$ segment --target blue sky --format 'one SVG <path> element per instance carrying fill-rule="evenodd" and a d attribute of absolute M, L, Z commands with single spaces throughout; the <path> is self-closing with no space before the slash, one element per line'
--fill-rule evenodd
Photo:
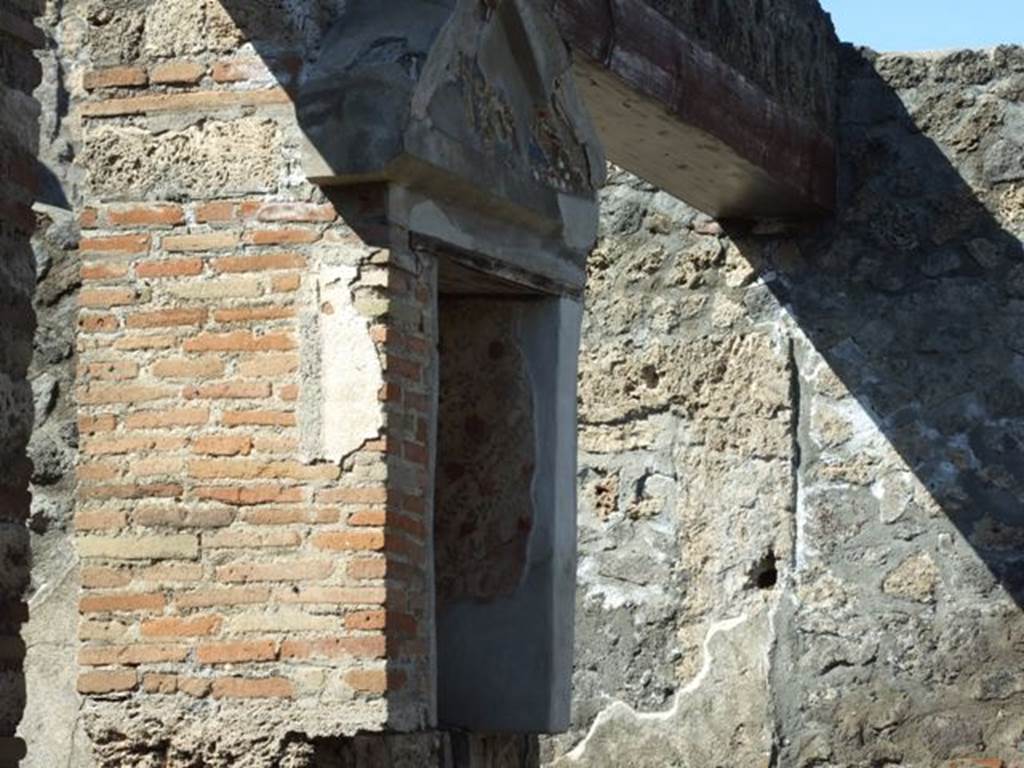
<path fill-rule="evenodd" d="M 905 51 L 934 50 L 963 47 L 987 47 L 1002 43 L 1024 44 L 1024 0 L 821 0 L 822 5 L 832 16 L 841 40 L 872 47 L 880 51 Z"/>

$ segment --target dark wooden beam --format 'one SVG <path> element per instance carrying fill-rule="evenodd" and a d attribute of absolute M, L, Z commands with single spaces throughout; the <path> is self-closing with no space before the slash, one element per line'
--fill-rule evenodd
<path fill-rule="evenodd" d="M 784 108 L 742 74 L 690 38 L 687 33 L 642 0 L 552 0 L 560 32 L 575 51 L 575 76 L 611 160 L 708 214 L 724 219 L 817 217 L 833 209 L 835 199 L 835 148 L 833 138 L 809 117 Z"/>

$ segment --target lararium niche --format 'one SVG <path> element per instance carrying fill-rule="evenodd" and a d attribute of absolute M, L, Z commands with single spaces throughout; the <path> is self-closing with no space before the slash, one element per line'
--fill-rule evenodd
<path fill-rule="evenodd" d="M 398 730 L 435 725 L 484 731 L 553 732 L 569 724 L 573 638 L 575 559 L 576 374 L 586 258 L 596 237 L 596 191 L 603 181 L 604 158 L 574 85 L 566 49 L 541 1 L 398 0 L 383 7 L 375 0 L 350 2 L 299 94 L 297 112 L 305 138 L 304 163 L 308 177 L 326 189 L 351 226 L 388 266 L 390 305 L 386 316 L 385 425 L 388 443 L 387 524 L 401 526 L 411 497 L 428 533 L 421 590 L 389 589 L 387 615 L 422 617 L 419 646 L 389 636 L 388 668 L 414 684 L 397 686 L 388 693 L 389 726 Z M 389 574 L 416 567 L 399 532 L 385 551 Z M 423 462 L 410 464 L 405 441 L 411 434 L 428 446 Z M 401 377 L 415 371 L 414 387 Z"/>

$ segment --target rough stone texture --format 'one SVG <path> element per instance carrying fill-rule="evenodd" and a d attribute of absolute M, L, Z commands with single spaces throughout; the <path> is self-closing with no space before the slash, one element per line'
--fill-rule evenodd
<path fill-rule="evenodd" d="M 575 723 L 569 735 L 544 741 L 543 761 L 561 765 L 970 766 L 1023 765 L 1022 472 L 1024 237 L 1024 51 L 1009 49 L 928 57 L 882 56 L 869 66 L 847 51 L 842 98 L 842 206 L 837 218 L 812 231 L 729 230 L 641 183 L 618 174 L 604 193 L 603 241 L 593 258 L 581 386 L 580 539 Z M 292 77 L 296 49 L 315 44 L 336 10 L 331 3 L 74 2 L 48 18 L 64 59 L 44 59 L 46 99 L 83 101 L 92 69 L 118 85 L 90 86 L 96 102 L 146 93 L 171 99 L 86 120 L 76 139 L 85 178 L 84 220 L 94 235 L 169 237 L 278 228 L 322 233 L 336 226 L 318 194 L 303 183 L 287 106 L 276 92 L 262 106 L 244 100 Z M 68 311 L 75 283 L 74 232 L 48 193 L 33 265 L 24 222 L 2 233 L 0 346 L 1 481 L 16 503 L 3 506 L 4 598 L 27 587 L 24 487 L 33 482 L 33 618 L 24 631 L 29 694 L 21 731 L 32 741 L 29 765 L 91 765 L 75 720 L 80 705 L 70 677 L 79 587 L 66 537 L 71 452 Z M 532 739 L 433 734 L 347 739 L 295 737 L 295 721 L 309 711 L 274 719 L 263 701 L 192 700 L 213 690 L 165 661 L 151 663 L 133 695 L 135 662 L 113 665 L 113 676 L 84 678 L 100 761 L 110 765 L 525 766 L 542 759 Z M 177 309 L 254 307 L 268 280 L 245 274 L 191 283 L 157 275 L 145 299 Z M 420 296 L 430 285 L 429 270 L 406 253 L 386 282 L 407 298 L 396 358 L 424 363 Z M 0 145 L 6 197 L 21 166 L 8 150 L 34 136 L 26 97 L 2 88 Z M 412 417 L 385 462 L 411 492 L 427 485 L 415 462 L 422 420 Z M 192 554 L 211 532 L 189 533 L 197 518 L 183 511 L 153 525 L 174 538 L 146 555 Z M 24 699 L 19 647 L 3 663 L 0 725 L 14 725 Z M 80 183 L 57 173 L 71 151 L 61 108 L 43 117 L 58 183 L 44 181 L 49 193 Z M 104 618 L 83 624 L 90 647 L 111 643 L 138 614 L 106 605 Z M 332 616 L 290 608 L 277 613 L 275 627 L 318 635 Z M 34 75 L 2 45 L 0 71 L 16 91 L 32 88 Z M 112 582 L 144 564 L 91 572 L 92 598 L 118 598 Z M 90 253 L 93 281 L 121 285 L 105 268 L 152 258 Z M 296 451 L 295 429 L 264 424 L 262 450 Z M 407 574 L 388 583 L 389 600 L 410 595 L 421 606 L 426 578 Z M 87 523 L 119 526 L 117 514 L 171 505 L 123 499 Z M 157 210 L 146 225 L 126 213 L 133 202 L 183 204 L 181 220 Z M 229 609 L 230 631 L 244 636 L 264 620 L 244 606 Z M 382 310 L 382 285 L 367 283 L 351 299 L 363 312 Z M 158 82 L 168 63 L 199 66 L 193 85 Z M 226 102 L 176 109 L 174 97 L 211 88 Z M 294 362 L 276 359 L 281 368 L 252 375 L 287 387 Z M 377 457 L 354 457 L 350 467 L 374 477 L 385 463 Z M 29 373 L 31 287 L 38 280 L 34 305 L 40 317 Z M 142 365 L 180 363 L 162 352 L 131 351 Z M 705 15 L 708 41 L 728 26 L 720 10 Z M 134 455 L 127 476 L 157 468 L 144 461 L 180 456 Z M 4 632 L 18 630 L 21 608 L 6 603 Z M 320 265 L 320 247 L 301 242 L 274 250 L 300 250 Z M 200 382 L 202 365 L 176 381 L 177 393 Z M 22 457 L 35 413 L 32 473 Z M 426 651 L 424 634 L 407 639 L 410 659 Z M 232 558 L 231 548 L 211 545 L 213 567 Z M 99 365 L 83 377 L 122 376 L 125 370 Z M 191 251 L 153 262 L 201 260 L 211 257 Z M 141 587 L 129 590 L 142 611 L 152 598 Z M 242 442 L 206 443 L 217 451 L 242 451 Z M 776 21 L 797 12 L 765 3 Z M 101 460 L 123 472 L 126 452 Z M 353 245 L 344 228 L 329 251 Z M 118 405 L 92 404 L 97 416 L 113 415 Z M 387 510 L 358 504 L 371 521 Z M 187 590 L 165 581 L 172 600 Z M 79 338 L 105 337 L 101 324 Z M 293 321 L 265 319 L 267 331 Z M 220 693 L 245 690 L 229 679 Z M 307 307 L 320 311 L 309 284 Z M 310 341 L 296 320 L 299 346 Z M 404 533 L 387 544 L 409 547 Z M 272 205 L 243 210 L 255 198 Z M 140 71 L 108 72 L 117 63 Z"/>
<path fill-rule="evenodd" d="M 283 169 L 284 157 L 278 124 L 262 117 L 240 117 L 234 120 L 212 119 L 177 130 L 153 132 L 134 126 L 97 126 L 85 132 L 80 162 L 83 167 L 95 169 L 89 176 L 89 199 L 158 199 L 176 196 L 196 198 L 276 192 Z M 252 162 L 257 156 L 267 161 Z"/>
<path fill-rule="evenodd" d="M 75 43 L 75 25 L 65 15 L 64 2 L 49 2 L 38 21 L 49 39 L 46 49 L 37 53 L 44 77 L 35 94 L 42 106 L 37 172 L 40 188 L 36 204 L 38 228 L 33 241 L 37 281 L 34 304 L 38 321 L 29 376 L 32 381 L 35 425 L 28 452 L 33 462 L 31 531 L 32 563 L 29 622 L 25 628 L 27 704 L 19 730 L 33 744 L 22 766 L 92 765 L 79 717 L 80 703 L 75 690 L 79 578 L 77 558 L 71 541 L 78 434 L 74 394 L 77 293 L 79 287 L 78 230 L 73 210 L 78 199 L 77 171 L 71 163 L 74 153 L 71 122 L 68 117 L 67 78 L 83 51 Z M 32 737 L 56 721 L 63 725 L 42 742 Z"/>
<path fill-rule="evenodd" d="M 30 241 L 36 222 L 31 208 L 37 191 L 33 160 L 38 150 L 40 107 L 31 95 L 42 74 L 33 52 L 45 43 L 41 32 L 34 25 L 38 8 L 31 2 L 10 2 L 0 10 L 0 208 L 0 766 L 17 765 L 25 750 L 25 743 L 14 735 L 26 704 L 24 624 L 28 618 L 27 596 L 31 558 L 29 534 L 26 524 L 30 514 L 29 484 L 33 474 L 33 463 L 25 453 L 33 427 L 33 392 L 28 377 L 33 353 L 32 339 L 36 324 L 32 301 L 36 278 Z"/>
<path fill-rule="evenodd" d="M 623 175 L 605 190 L 601 244 L 592 262 L 581 379 L 581 549 L 575 733 L 544 744 L 545 760 L 556 765 L 714 765 L 851 766 L 1022 765 L 1021 604 L 1021 369 L 1016 278 L 1022 259 L 1020 105 L 1024 50 L 1007 48 L 932 56 L 869 56 L 845 49 L 841 113 L 841 207 L 835 219 L 803 233 L 768 227 L 729 231 Z"/>

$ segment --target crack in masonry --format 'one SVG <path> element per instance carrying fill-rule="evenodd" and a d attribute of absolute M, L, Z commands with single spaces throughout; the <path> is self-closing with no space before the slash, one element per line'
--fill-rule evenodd
<path fill-rule="evenodd" d="M 801 373 L 796 348 L 796 340 L 790 335 L 788 346 L 788 357 L 787 368 L 790 377 L 789 390 L 791 413 L 789 426 L 791 445 L 790 490 L 791 532 L 790 579 L 795 575 L 801 534 L 798 518 L 798 509 L 800 493 L 800 483 L 802 468 L 802 452 L 800 432 L 802 426 Z"/>
<path fill-rule="evenodd" d="M 663 406 L 647 408 L 642 408 L 638 410 L 629 412 L 628 414 L 607 420 L 589 420 L 581 418 L 579 421 L 579 426 L 598 427 L 612 427 L 628 425 L 634 422 L 642 421 L 658 415 L 670 414 L 674 410 L 671 403 Z"/>

